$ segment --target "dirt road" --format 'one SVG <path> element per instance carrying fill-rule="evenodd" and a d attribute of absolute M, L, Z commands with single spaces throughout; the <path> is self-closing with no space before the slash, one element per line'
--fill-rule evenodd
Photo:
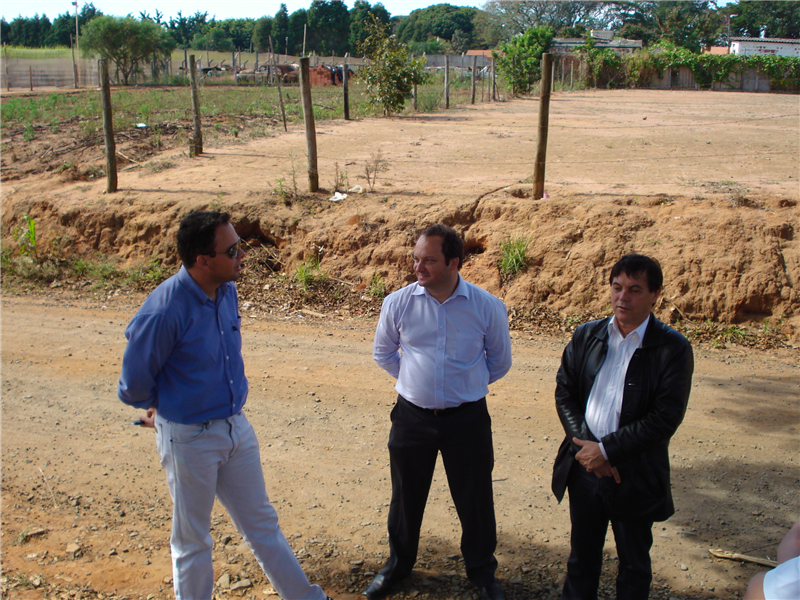
<path fill-rule="evenodd" d="M 8 296 L 2 302 L 2 594 L 4 598 L 124 598 L 159 599 L 171 597 L 169 546 L 170 502 L 151 432 L 130 425 L 138 414 L 118 402 L 115 391 L 124 344 L 124 329 L 143 297 L 121 294 L 101 304 L 56 290 L 50 297 Z M 260 437 L 265 476 L 285 533 L 312 578 L 336 598 L 355 598 L 387 555 L 386 520 L 390 488 L 386 447 L 393 382 L 370 359 L 375 320 L 248 317 L 243 333 L 245 358 L 251 391 L 246 410 Z M 653 598 L 730 598 L 741 593 L 759 567 L 711 558 L 707 549 L 717 547 L 774 559 L 777 543 L 798 516 L 798 361 L 794 350 L 751 351 L 697 347 L 694 383 L 687 417 L 670 446 L 677 515 L 655 528 Z M 495 497 L 499 531 L 499 577 L 509 598 L 552 598 L 560 588 L 568 546 L 567 504 L 557 505 L 549 490 L 552 461 L 563 434 L 553 406 L 554 376 L 566 338 L 513 332 L 514 368 L 492 388 L 489 400 L 496 450 Z M 396 598 L 475 598 L 458 559 L 459 526 L 442 470 L 438 467 L 424 523 L 418 571 L 399 588 Z M 266 598 L 272 590 L 219 505 L 212 516 L 218 598 Z M 612 574 L 606 573 L 603 586 L 608 593 Z M 615 554 L 612 535 L 607 554 Z"/>

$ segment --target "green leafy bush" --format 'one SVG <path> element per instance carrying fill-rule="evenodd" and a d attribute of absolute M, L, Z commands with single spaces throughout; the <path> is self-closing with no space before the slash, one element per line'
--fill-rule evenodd
<path fill-rule="evenodd" d="M 540 27 L 531 27 L 521 35 L 515 37 L 510 41 L 501 45 L 500 49 L 502 53 L 492 52 L 498 71 L 510 84 L 514 95 L 530 93 L 534 83 L 541 79 L 541 55 L 549 50 L 554 34 L 550 27 L 542 26 Z"/>

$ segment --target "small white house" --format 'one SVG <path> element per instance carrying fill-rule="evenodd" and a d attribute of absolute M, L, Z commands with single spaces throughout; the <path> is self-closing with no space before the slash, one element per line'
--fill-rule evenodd
<path fill-rule="evenodd" d="M 734 55 L 746 56 L 749 55 L 770 55 L 796 57 L 800 57 L 800 39 L 761 38 L 743 37 L 732 37 L 731 42 L 730 53 Z"/>

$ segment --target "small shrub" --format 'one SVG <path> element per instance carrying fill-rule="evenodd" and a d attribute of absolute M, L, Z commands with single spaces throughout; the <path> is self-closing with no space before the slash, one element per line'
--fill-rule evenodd
<path fill-rule="evenodd" d="M 385 282 L 383 276 L 375 268 L 370 283 L 366 291 L 372 297 L 378 299 L 383 299 L 386 295 Z"/>
<path fill-rule="evenodd" d="M 138 267 L 132 269 L 125 272 L 125 276 L 126 282 L 140 289 L 148 289 L 153 288 L 166 279 L 171 275 L 170 271 L 162 265 L 160 259 L 152 259 Z"/>
<path fill-rule="evenodd" d="M 348 176 L 346 171 L 340 172 L 338 162 L 335 162 L 335 167 L 333 187 L 333 192 L 340 191 L 346 191 L 349 187 L 349 183 Z"/>
<path fill-rule="evenodd" d="M 368 184 L 369 190 L 371 193 L 374 189 L 378 173 L 387 172 L 389 167 L 387 159 L 383 158 L 382 152 L 379 150 L 372 153 L 369 160 L 366 161 L 365 166 L 365 174 L 364 176 Z"/>
<path fill-rule="evenodd" d="M 35 219 L 31 217 L 27 214 L 23 214 L 22 219 L 24 225 L 15 227 L 13 234 L 16 241 L 19 245 L 19 253 L 21 256 L 28 255 L 36 256 L 36 242 Z"/>
<path fill-rule="evenodd" d="M 320 254 L 316 254 L 310 256 L 296 268 L 294 275 L 294 279 L 300 284 L 301 288 L 304 292 L 316 284 L 324 283 L 328 278 L 327 274 L 320 267 L 321 259 Z"/>

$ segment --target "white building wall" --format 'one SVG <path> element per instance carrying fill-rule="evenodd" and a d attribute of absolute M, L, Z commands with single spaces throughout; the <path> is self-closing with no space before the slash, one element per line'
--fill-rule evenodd
<path fill-rule="evenodd" d="M 733 41 L 731 44 L 731 54 L 744 56 L 749 55 L 771 55 L 795 57 L 800 57 L 800 43 L 773 42 L 764 40 L 755 40 L 751 41 Z"/>

